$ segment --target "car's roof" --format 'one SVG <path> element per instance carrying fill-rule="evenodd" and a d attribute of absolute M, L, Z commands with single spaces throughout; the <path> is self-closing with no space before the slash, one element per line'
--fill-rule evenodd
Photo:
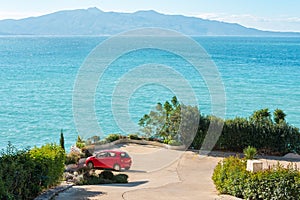
<path fill-rule="evenodd" d="M 111 150 L 102 150 L 97 153 L 106 152 L 122 153 L 126 153 L 126 152 L 121 150 L 115 149 Z"/>

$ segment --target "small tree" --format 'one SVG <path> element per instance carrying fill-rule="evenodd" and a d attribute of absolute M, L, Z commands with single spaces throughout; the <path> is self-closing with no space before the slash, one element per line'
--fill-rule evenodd
<path fill-rule="evenodd" d="M 84 147 L 85 147 L 85 141 L 78 135 L 76 143 L 76 147 L 77 147 L 81 149 Z"/>
<path fill-rule="evenodd" d="M 158 137 L 163 139 L 165 143 L 169 143 L 172 139 L 172 143 L 180 144 L 183 143 L 188 146 L 189 146 L 193 139 L 198 128 L 199 120 L 199 111 L 197 107 L 191 106 L 185 106 L 184 104 L 180 104 L 175 95 L 171 100 L 171 104 L 168 100 L 163 104 L 157 102 L 156 110 L 152 111 L 148 114 L 145 115 L 140 119 L 139 124 L 142 128 L 141 127 L 141 131 L 149 137 L 154 136 Z"/>
<path fill-rule="evenodd" d="M 63 130 L 64 129 L 61 129 L 60 140 L 60 144 L 61 148 L 65 151 L 64 139 Z"/>

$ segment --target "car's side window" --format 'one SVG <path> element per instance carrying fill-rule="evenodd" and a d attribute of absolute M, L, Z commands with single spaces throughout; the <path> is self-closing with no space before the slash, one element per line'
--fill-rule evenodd
<path fill-rule="evenodd" d="M 98 156 L 95 157 L 100 158 L 107 157 L 107 153 L 106 152 L 102 152 L 96 155 Z"/>
<path fill-rule="evenodd" d="M 111 157 L 115 157 L 116 155 L 117 154 L 113 152 L 109 152 L 109 156 Z"/>

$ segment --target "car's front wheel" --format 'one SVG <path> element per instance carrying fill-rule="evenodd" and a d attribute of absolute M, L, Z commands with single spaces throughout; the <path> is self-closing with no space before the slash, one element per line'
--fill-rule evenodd
<path fill-rule="evenodd" d="M 116 171 L 120 171 L 121 169 L 120 165 L 119 164 L 115 164 L 114 167 L 115 172 Z"/>
<path fill-rule="evenodd" d="M 94 164 L 92 162 L 88 162 L 87 166 L 89 169 L 93 169 L 94 168 Z"/>

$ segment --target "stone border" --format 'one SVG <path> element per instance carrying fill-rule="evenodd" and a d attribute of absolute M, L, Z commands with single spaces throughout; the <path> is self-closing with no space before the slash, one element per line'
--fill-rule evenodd
<path fill-rule="evenodd" d="M 43 193 L 34 199 L 35 200 L 50 200 L 52 199 L 57 195 L 62 192 L 63 192 L 68 189 L 72 187 L 73 187 L 74 184 L 69 184 L 65 185 L 61 185 L 54 188 L 48 190 Z"/>
<path fill-rule="evenodd" d="M 114 141 L 110 143 L 102 144 L 96 145 L 98 144 L 94 144 L 94 150 L 97 151 L 101 150 L 106 149 L 112 148 L 119 144 L 123 144 L 130 143 L 144 145 L 150 145 L 155 146 L 172 150 L 178 150 L 182 151 L 186 150 L 186 146 L 185 145 L 175 146 L 165 144 L 154 141 L 141 140 L 137 140 L 131 139 L 125 138 L 127 139 L 121 139 Z"/>

